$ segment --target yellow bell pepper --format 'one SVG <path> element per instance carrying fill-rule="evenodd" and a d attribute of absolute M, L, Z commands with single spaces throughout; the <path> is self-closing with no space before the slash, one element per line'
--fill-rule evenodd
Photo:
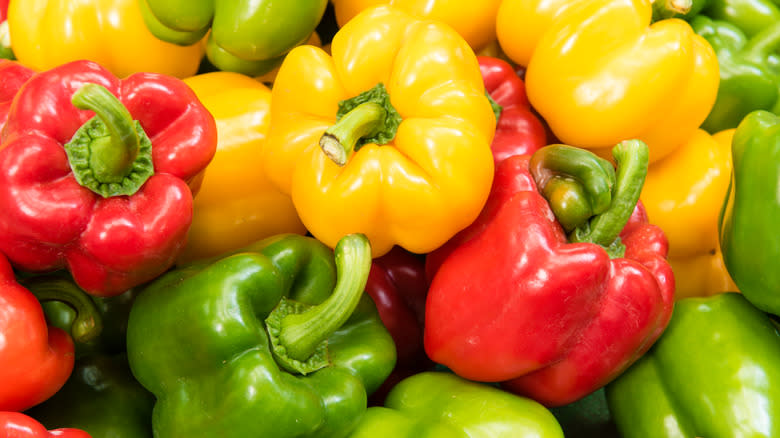
<path fill-rule="evenodd" d="M 591 149 L 608 158 L 613 145 L 627 139 L 640 139 L 650 147 L 650 162 L 657 161 L 685 142 L 706 118 L 715 101 L 719 82 L 719 67 L 714 51 L 707 41 L 695 34 L 688 23 L 677 18 L 652 22 L 652 5 L 650 0 L 578 0 L 555 16 L 541 33 L 528 64 L 525 79 L 529 100 L 561 142 Z M 508 41 L 498 39 L 504 49 L 512 46 Z"/>
<path fill-rule="evenodd" d="M 187 245 L 178 259 L 179 263 L 212 256 L 243 247 L 257 240 L 280 233 L 306 233 L 289 196 L 280 192 L 270 181 L 262 169 L 261 157 L 270 125 L 271 90 L 259 81 L 239 73 L 227 72 L 212 72 L 191 77 L 184 80 L 193 90 L 204 105 L 214 115 L 218 132 L 218 144 L 216 153 L 206 172 L 193 206 L 193 218 L 188 237 Z"/>
<path fill-rule="evenodd" d="M 199 43 L 184 47 L 164 42 L 154 37 L 147 28 L 142 18 L 138 0 L 56 0 L 21 0 L 10 2 L 7 17 L 14 53 L 19 62 L 35 70 L 43 71 L 64 63 L 81 59 L 89 59 L 102 65 L 119 77 L 124 77 L 136 72 L 155 72 L 182 78 L 196 74 L 205 48 Z"/>
<path fill-rule="evenodd" d="M 316 238 L 333 247 L 344 234 L 358 232 L 368 235 L 375 258 L 387 252 L 396 244 L 414 253 L 428 253 L 475 220 L 488 196 L 493 176 L 493 160 L 490 146 L 497 122 L 485 93 L 477 59 L 465 40 L 451 28 L 438 21 L 417 19 L 395 7 L 380 6 L 363 11 L 337 32 L 331 43 L 332 56 L 313 46 L 297 46 L 285 58 L 273 86 L 272 125 L 263 159 L 268 176 L 291 198 L 305 226 Z M 353 151 L 353 143 L 359 139 L 359 149 Z"/>
<path fill-rule="evenodd" d="M 708 295 L 713 293 L 737 290 L 725 268 L 719 248 L 718 231 L 718 216 L 728 189 L 732 165 L 731 146 L 732 129 L 711 135 L 699 128 L 686 143 L 661 160 L 650 165 L 640 198 L 646 209 L 651 222 L 661 227 L 665 232 L 669 241 L 669 259 L 675 273 L 677 298 Z"/>
<path fill-rule="evenodd" d="M 458 0 L 330 0 L 333 5 L 337 24 L 342 27 L 361 11 L 379 5 L 389 5 L 421 18 L 435 19 L 443 22 L 454 28 L 467 42 L 476 51 L 482 49 L 496 39 L 496 16 L 501 0 L 484 0 L 480 1 Z"/>

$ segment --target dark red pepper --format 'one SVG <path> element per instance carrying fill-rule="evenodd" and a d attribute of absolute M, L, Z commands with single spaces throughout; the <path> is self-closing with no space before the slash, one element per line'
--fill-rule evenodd
<path fill-rule="evenodd" d="M 192 199 L 206 167 L 216 151 L 216 127 L 214 119 L 185 83 L 175 78 L 158 74 L 139 73 L 120 80 L 98 64 L 88 61 L 76 61 L 34 75 L 16 95 L 4 129 L 0 135 L 0 249 L 17 269 L 29 271 L 46 271 L 67 267 L 80 287 L 94 295 L 113 296 L 154 278 L 169 268 L 182 248 L 192 219 Z"/>
<path fill-rule="evenodd" d="M 5 438 L 91 438 L 91 435 L 81 429 L 65 428 L 57 429 L 49 431 L 36 420 L 22 413 L 14 412 L 0 411 L 0 437 Z"/>
<path fill-rule="evenodd" d="M 4 59 L 0 59 L 0 131 L 5 124 L 12 100 L 24 83 L 33 76 L 34 71 L 17 62 Z"/>
<path fill-rule="evenodd" d="M 514 155 L 531 154 L 547 144 L 547 136 L 545 127 L 540 120 L 532 111 L 526 92 L 524 83 L 510 64 L 498 58 L 483 56 L 477 57 L 486 90 L 495 103 L 502 107 L 491 148 L 496 165 L 508 157 Z"/>
<path fill-rule="evenodd" d="M 461 236 L 460 243 L 439 258 L 440 267 L 430 266 L 429 272 L 434 274 L 426 305 L 425 347 L 429 357 L 468 379 L 501 383 L 505 389 L 528 396 L 549 406 L 559 406 L 578 400 L 608 383 L 646 351 L 666 327 L 672 312 L 674 296 L 674 278 L 666 257 L 668 243 L 662 229 L 647 223 L 642 209 L 636 207 L 641 183 L 623 184 L 630 180 L 619 164 L 615 185 L 605 185 L 610 202 L 594 202 L 596 214 L 567 236 L 548 202 L 542 195 L 530 170 L 528 156 L 513 156 L 503 161 L 498 168 L 486 210 Z M 584 185 L 589 197 L 596 199 L 591 178 L 586 176 Z M 596 163 L 591 170 L 609 177 Z M 593 239 L 604 231 L 604 239 Z M 557 169 L 549 174 L 560 175 Z"/>

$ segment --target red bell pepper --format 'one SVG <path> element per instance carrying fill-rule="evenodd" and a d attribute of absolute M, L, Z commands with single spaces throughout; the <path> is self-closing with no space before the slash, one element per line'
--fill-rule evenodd
<path fill-rule="evenodd" d="M 91 435 L 81 429 L 67 428 L 56 429 L 50 431 L 37 421 L 29 416 L 18 412 L 6 412 L 0 411 L 0 438 L 46 438 L 50 437 L 69 438 L 91 438 Z"/>
<path fill-rule="evenodd" d="M 29 271 L 44 271 L 67 267 L 80 287 L 97 296 L 113 296 L 154 278 L 169 268 L 182 248 L 192 219 L 192 199 L 206 167 L 216 151 L 216 127 L 214 119 L 185 83 L 178 79 L 158 74 L 138 73 L 120 81 L 107 70 L 90 61 L 76 61 L 33 76 L 16 96 L 0 139 L 0 248 L 16 268 Z"/>
<path fill-rule="evenodd" d="M 5 124 L 12 100 L 24 83 L 33 76 L 34 71 L 17 62 L 4 59 L 0 59 L 0 131 Z"/>
<path fill-rule="evenodd" d="M 54 326 L 48 326 L 39 300 L 60 300 L 76 310 L 77 317 L 70 331 L 78 341 L 87 341 L 97 335 L 102 327 L 98 310 L 84 292 L 76 288 L 51 288 L 45 279 L 30 279 L 31 289 L 26 288 L 16 281 L 13 270 L 6 258 L 0 254 L 0 411 L 22 411 L 47 399 L 60 389 L 70 375 L 74 364 L 74 343 L 71 335 Z"/>
<path fill-rule="evenodd" d="M 430 287 L 426 304 L 425 347 L 430 358 L 468 379 L 502 383 L 503 388 L 532 398 L 550 407 L 571 403 L 607 384 L 644 353 L 667 326 L 674 303 L 674 277 L 666 258 L 668 243 L 662 229 L 646 222 L 646 215 L 636 207 L 647 166 L 647 148 L 642 142 L 622 142 L 614 151 L 618 165 L 616 177 L 610 164 L 585 150 L 558 145 L 545 147 L 535 153 L 529 165 L 529 156 L 513 156 L 503 161 L 497 170 L 492 192 L 484 213 L 461 237 L 461 243 L 444 256 Z M 567 236 L 553 211 L 561 215 L 580 216 L 577 208 L 558 205 L 563 199 L 592 212 Z M 569 196 L 558 197 L 564 190 L 546 190 L 557 185 L 558 189 L 569 187 Z M 567 149 L 575 152 L 576 160 L 569 160 Z M 550 204 L 540 192 L 534 174 L 542 191 L 549 195 Z"/>
<path fill-rule="evenodd" d="M 497 123 L 495 135 L 491 145 L 494 159 L 496 166 L 509 156 L 516 155 L 530 154 L 547 144 L 547 136 L 545 127 L 540 120 L 532 111 L 525 89 L 525 84 L 510 64 L 503 60 L 497 58 L 479 55 L 478 60 L 486 90 L 495 103 L 502 107 Z"/>
<path fill-rule="evenodd" d="M 424 259 L 420 256 L 407 251 L 397 246 L 384 255 L 373 260 L 365 290 L 371 297 L 375 303 L 381 320 L 392 336 L 397 350 L 397 359 L 395 369 L 379 389 L 373 394 L 371 402 L 375 404 L 383 403 L 385 395 L 395 384 L 404 378 L 433 366 L 432 362 L 428 359 L 423 346 L 423 332 L 426 296 L 428 289 Z"/>

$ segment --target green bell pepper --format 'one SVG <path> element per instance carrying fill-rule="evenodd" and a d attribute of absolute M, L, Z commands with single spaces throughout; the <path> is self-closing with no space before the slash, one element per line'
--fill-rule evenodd
<path fill-rule="evenodd" d="M 128 326 L 127 349 L 131 369 L 140 382 L 157 397 L 153 415 L 154 436 L 169 437 L 341 437 L 350 432 L 367 408 L 367 397 L 381 385 L 395 366 L 396 354 L 393 339 L 383 325 L 371 297 L 363 293 L 372 261 L 369 242 L 362 233 L 342 237 L 334 251 L 315 239 L 293 234 L 270 237 L 225 257 L 198 262 L 167 272 L 142 290 L 131 309 Z"/>
<path fill-rule="evenodd" d="M 705 15 L 716 20 L 726 21 L 734 25 L 743 31 L 749 39 L 760 32 L 764 29 L 780 21 L 780 8 L 776 0 L 694 0 L 695 2 L 702 1 L 705 3 L 700 12 Z"/>
<path fill-rule="evenodd" d="M 780 335 L 768 316 L 750 304 L 741 294 L 730 292 L 703 298 L 686 298 L 677 302 L 670 324 L 648 353 L 608 386 L 605 391 L 610 412 L 624 438 L 692 438 L 775 437 L 780 436 Z"/>
<path fill-rule="evenodd" d="M 563 438 L 563 433 L 554 416 L 542 405 L 530 399 L 511 394 L 494 387 L 466 380 L 448 372 L 429 371 L 413 375 L 396 384 L 388 394 L 384 407 L 371 407 L 365 413 L 350 438 L 511 438 Z"/>
<path fill-rule="evenodd" d="M 278 66 L 286 53 L 294 47 L 306 42 L 323 17 L 328 0 L 264 0 L 258 1 L 240 0 L 139 0 L 144 21 L 151 33 L 161 40 L 180 45 L 190 45 L 199 41 L 208 33 L 206 56 L 213 65 L 220 70 L 237 72 L 253 76 L 261 75 Z"/>
<path fill-rule="evenodd" d="M 780 271 L 777 267 L 777 262 L 780 258 L 780 240 L 777 236 L 777 226 L 780 222 L 780 198 L 777 191 L 780 186 L 780 117 L 766 111 L 754 111 L 746 116 L 737 127 L 732 140 L 732 158 L 733 164 L 730 185 L 719 218 L 719 240 L 725 266 L 738 288 L 748 300 L 761 310 L 780 315 Z"/>
<path fill-rule="evenodd" d="M 701 127 L 711 133 L 733 128 L 750 112 L 756 110 L 773 110 L 780 99 L 780 72 L 777 68 L 780 57 L 774 53 L 780 43 L 780 21 L 764 29 L 749 40 L 741 30 L 729 22 L 716 20 L 700 15 L 689 21 L 693 30 L 707 40 L 716 52 L 720 68 L 720 83 L 715 104 Z"/>

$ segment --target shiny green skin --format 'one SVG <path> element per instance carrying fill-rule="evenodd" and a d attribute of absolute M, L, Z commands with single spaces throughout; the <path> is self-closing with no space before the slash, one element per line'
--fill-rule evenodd
<path fill-rule="evenodd" d="M 777 191 L 780 186 L 780 117 L 766 111 L 755 111 L 746 116 L 736 129 L 732 142 L 732 153 L 733 167 L 730 185 L 719 219 L 719 240 L 724 262 L 728 271 L 738 288 L 751 303 L 763 311 L 780 315 L 780 270 L 777 265 L 780 258 L 780 238 L 777 233 L 777 226 L 780 222 L 780 198 Z"/>
<path fill-rule="evenodd" d="M 780 70 L 777 69 L 778 57 L 774 52 L 780 44 L 780 21 L 765 29 L 749 40 L 739 28 L 729 22 L 716 20 L 703 16 L 697 16 L 690 21 L 693 30 L 707 40 L 713 48 L 717 56 L 720 69 L 720 83 L 716 100 L 712 109 L 701 127 L 711 133 L 727 129 L 735 128 L 748 113 L 755 110 L 772 110 L 780 99 Z"/>
<path fill-rule="evenodd" d="M 711 18 L 729 22 L 741 29 L 746 35 L 749 38 L 757 34 L 762 30 L 780 21 L 780 2 L 773 0 L 706 0 L 702 13 Z"/>
<path fill-rule="evenodd" d="M 511 394 L 494 387 L 465 380 L 451 373 L 431 371 L 417 374 L 400 381 L 389 393 L 384 406 L 369 408 L 350 437 L 357 438 L 562 438 L 564 434 L 554 416 L 542 405 L 530 399 Z"/>
<path fill-rule="evenodd" d="M 155 280 L 139 294 L 130 313 L 127 344 L 130 366 L 137 379 L 158 398 L 153 413 L 153 428 L 157 437 L 330 437 L 335 438 L 345 436 L 366 410 L 368 395 L 378 388 L 392 371 L 396 358 L 394 343 L 369 296 L 365 293 L 348 321 L 327 340 L 331 365 L 304 376 L 281 370 L 271 352 L 264 320 L 284 296 L 308 304 L 319 304 L 330 295 L 337 280 L 333 251 L 315 239 L 297 235 L 281 235 L 265 239 L 231 255 L 178 268 Z"/>
<path fill-rule="evenodd" d="M 63 387 L 49 399 L 25 412 L 50 429 L 66 427 L 82 429 L 93 437 L 118 438 L 149 438 L 153 437 L 151 420 L 155 397 L 140 385 L 131 374 L 125 354 L 105 355 L 94 354 L 77 361 L 72 374 Z"/>
<path fill-rule="evenodd" d="M 151 33 L 161 40 L 181 45 L 189 45 L 198 42 L 211 30 L 207 43 L 206 54 L 210 62 L 220 70 L 237 72 L 253 76 L 261 75 L 278 66 L 286 53 L 294 47 L 306 41 L 322 19 L 328 0 L 139 0 L 144 20 Z"/>
<path fill-rule="evenodd" d="M 703 298 L 687 298 L 677 302 L 669 326 L 650 351 L 623 374 L 605 388 L 610 412 L 624 438 L 662 438 L 666 437 L 693 438 L 780 437 L 780 335 L 768 316 L 753 306 L 741 294 L 730 292 Z"/>

